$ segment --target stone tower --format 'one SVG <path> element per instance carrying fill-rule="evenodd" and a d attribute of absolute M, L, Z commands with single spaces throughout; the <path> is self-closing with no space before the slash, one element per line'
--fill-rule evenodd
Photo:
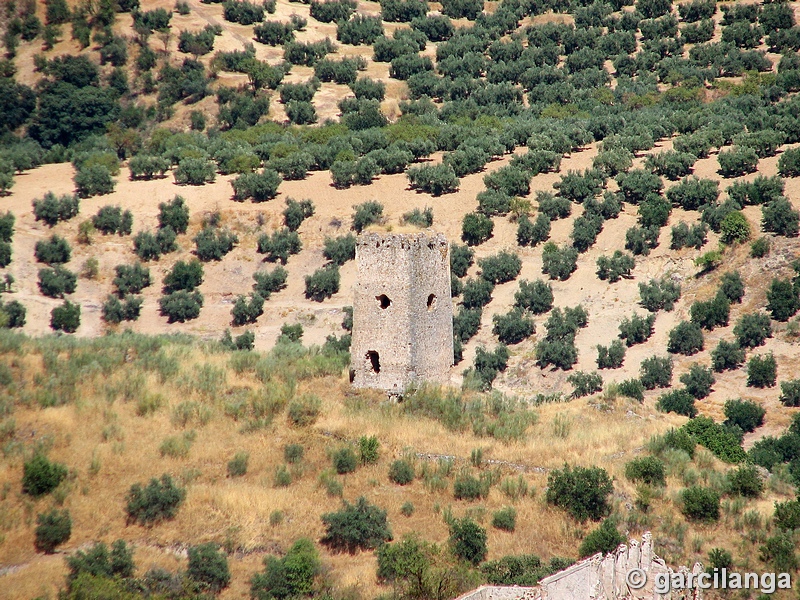
<path fill-rule="evenodd" d="M 400 393 L 412 383 L 422 381 L 445 383 L 449 380 L 449 370 L 453 363 L 453 337 L 449 245 L 444 235 L 431 232 L 397 233 L 371 231 L 363 233 L 358 238 L 356 249 L 357 279 L 354 304 L 351 361 L 354 386 L 374 388 Z"/>

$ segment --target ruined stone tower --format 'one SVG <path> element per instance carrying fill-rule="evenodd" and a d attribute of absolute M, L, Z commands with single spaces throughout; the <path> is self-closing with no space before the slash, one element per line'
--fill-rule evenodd
<path fill-rule="evenodd" d="M 357 278 L 354 304 L 351 361 L 354 385 L 401 393 L 410 384 L 421 381 L 447 383 L 453 361 L 453 338 L 449 246 L 444 235 L 430 232 L 396 233 L 372 231 L 359 235 L 356 248 Z"/>

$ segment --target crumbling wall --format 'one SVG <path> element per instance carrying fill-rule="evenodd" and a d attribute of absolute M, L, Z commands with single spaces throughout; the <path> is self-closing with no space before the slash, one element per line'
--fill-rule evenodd
<path fill-rule="evenodd" d="M 400 393 L 410 385 L 420 381 L 446 383 L 449 379 L 449 370 L 453 363 L 452 304 L 450 290 L 449 245 L 444 235 L 426 232 L 396 233 L 371 231 L 362 233 L 358 238 L 356 249 L 357 279 L 353 309 L 353 334 L 351 346 L 351 366 L 355 387 L 370 387 Z"/>

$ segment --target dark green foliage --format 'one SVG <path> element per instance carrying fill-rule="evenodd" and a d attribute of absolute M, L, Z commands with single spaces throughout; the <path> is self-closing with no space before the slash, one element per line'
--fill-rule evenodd
<path fill-rule="evenodd" d="M 349 260 L 355 259 L 356 238 L 351 234 L 335 238 L 325 238 L 323 252 L 323 256 L 334 264 L 341 266 Z"/>
<path fill-rule="evenodd" d="M 507 367 L 509 356 L 509 352 L 507 348 L 504 344 L 499 344 L 493 352 L 488 352 L 482 347 L 477 347 L 474 365 L 475 372 L 482 383 L 484 388 L 490 388 L 494 380 L 500 372 L 504 372 Z"/>
<path fill-rule="evenodd" d="M 258 42 L 272 46 L 281 46 L 289 42 L 293 42 L 295 38 L 292 24 L 273 21 L 264 21 L 254 27 L 254 37 Z"/>
<path fill-rule="evenodd" d="M 781 382 L 781 394 L 779 399 L 784 406 L 796 407 L 800 406 L 800 380 L 796 379 L 793 380 Z"/>
<path fill-rule="evenodd" d="M 126 495 L 126 510 L 128 523 L 136 523 L 149 526 L 164 520 L 170 520 L 176 516 L 178 509 L 185 499 L 186 493 L 185 488 L 178 487 L 173 482 L 171 476 L 164 474 L 160 479 L 152 478 L 146 487 L 139 483 L 133 484 Z"/>
<path fill-rule="evenodd" d="M 131 211 L 127 210 L 123 211 L 120 206 L 111 206 L 107 205 L 99 209 L 97 214 L 92 217 L 92 222 L 95 228 L 105 235 L 117 234 L 120 235 L 129 235 L 131 232 L 133 219 Z"/>
<path fill-rule="evenodd" d="M 462 233 L 461 238 L 469 246 L 479 245 L 489 239 L 492 235 L 494 224 L 492 220 L 484 214 L 478 213 L 467 213 L 464 217 L 462 223 Z"/>
<path fill-rule="evenodd" d="M 507 165 L 489 174 L 484 176 L 483 180 L 487 188 L 503 191 L 510 196 L 527 196 L 530 192 L 530 181 L 532 177 L 531 172 L 525 170 L 511 165 Z"/>
<path fill-rule="evenodd" d="M 509 532 L 515 532 L 517 512 L 514 507 L 506 507 L 493 513 L 492 520 L 492 525 L 494 528 Z"/>
<path fill-rule="evenodd" d="M 494 289 L 494 283 L 482 278 L 475 279 L 469 278 L 464 285 L 462 295 L 462 303 L 465 308 L 469 309 L 483 307 L 491 300 L 491 295 Z"/>
<path fill-rule="evenodd" d="M 786 177 L 796 177 L 800 176 L 800 148 L 789 148 L 784 151 L 778 161 L 778 170 L 781 176 Z"/>
<path fill-rule="evenodd" d="M 756 258 L 762 258 L 768 254 L 770 249 L 770 242 L 768 237 L 762 237 L 757 239 L 751 243 L 751 257 Z"/>
<path fill-rule="evenodd" d="M 483 214 L 490 217 L 495 216 L 504 216 L 510 211 L 512 198 L 503 191 L 490 189 L 479 193 L 476 198 L 478 201 L 478 211 Z M 462 176 L 468 173 L 463 173 L 458 176 Z"/>
<path fill-rule="evenodd" d="M 266 255 L 266 260 L 271 262 L 280 261 L 284 266 L 291 255 L 299 253 L 302 248 L 302 245 L 298 233 L 287 228 L 274 231 L 271 235 L 261 234 L 257 241 L 257 249 L 258 253 Z"/>
<path fill-rule="evenodd" d="M 215 594 L 229 586 L 231 578 L 226 555 L 220 551 L 217 544 L 211 542 L 193 546 L 188 549 L 188 562 L 187 575 L 189 579 Z"/>
<path fill-rule="evenodd" d="M 98 195 L 104 195 L 113 192 L 115 187 L 115 183 L 108 168 L 103 165 L 87 165 L 77 171 L 74 177 L 75 188 L 77 195 L 81 198 L 87 198 Z"/>
<path fill-rule="evenodd" d="M 56 547 L 64 543 L 70 539 L 72 527 L 72 521 L 68 510 L 58 510 L 53 507 L 50 511 L 37 515 L 37 526 L 35 530 L 35 540 L 34 544 L 37 551 L 52 554 Z"/>
<path fill-rule="evenodd" d="M 800 228 L 800 211 L 795 210 L 790 201 L 782 197 L 765 204 L 762 208 L 762 227 L 764 231 L 787 237 L 796 237 Z"/>
<path fill-rule="evenodd" d="M 263 314 L 263 310 L 264 298 L 256 293 L 252 293 L 249 298 L 242 295 L 238 296 L 231 311 L 233 326 L 241 326 L 247 324 L 255 323 L 259 317 Z"/>
<path fill-rule="evenodd" d="M 599 369 L 613 369 L 620 368 L 623 364 L 626 351 L 625 347 L 620 340 L 615 340 L 607 347 L 601 345 L 597 345 L 598 357 L 596 361 Z"/>
<path fill-rule="evenodd" d="M 299 343 L 303 335 L 303 328 L 301 324 L 290 325 L 286 323 L 281 326 L 279 337 L 277 341 L 279 343 Z"/>
<path fill-rule="evenodd" d="M 429 9 L 425 0 L 382 0 L 380 3 L 382 20 L 389 22 L 410 22 L 416 18 L 424 17 Z"/>
<path fill-rule="evenodd" d="M 660 396 L 657 403 L 657 408 L 663 412 L 672 412 L 692 418 L 697 415 L 697 410 L 695 406 L 695 397 L 683 389 L 675 389 Z"/>
<path fill-rule="evenodd" d="M 619 250 L 616 250 L 613 255 L 609 257 L 604 255 L 597 259 L 597 275 L 602 280 L 607 280 L 612 283 L 618 281 L 622 278 L 630 278 L 632 269 L 635 267 L 635 261 L 630 255 L 626 254 Z"/>
<path fill-rule="evenodd" d="M 737 399 L 734 399 L 725 401 L 724 412 L 726 419 L 723 425 L 735 426 L 747 433 L 751 432 L 762 425 L 766 411 L 761 405 L 754 401 Z"/>
<path fill-rule="evenodd" d="M 176 183 L 180 185 L 203 185 L 214 181 L 216 177 L 216 166 L 212 161 L 202 158 L 191 158 L 187 157 L 181 159 L 173 174 Z"/>
<path fill-rule="evenodd" d="M 645 230 L 650 230 L 663 227 L 668 221 L 671 210 L 671 204 L 668 200 L 661 196 L 655 195 L 650 195 L 640 203 L 638 208 L 639 218 L 639 222 Z"/>
<path fill-rule="evenodd" d="M 349 19 L 356 9 L 356 2 L 352 0 L 329 0 L 319 2 L 312 0 L 310 12 L 312 18 L 325 23 L 335 22 Z"/>
<path fill-rule="evenodd" d="M 732 271 L 724 274 L 721 279 L 719 293 L 723 295 L 732 303 L 741 303 L 744 293 L 744 283 L 739 272 L 740 271 Z"/>
<path fill-rule="evenodd" d="M 474 251 L 466 245 L 459 245 L 455 243 L 451 243 L 450 250 L 450 268 L 452 274 L 459 278 L 465 277 L 469 268 L 473 263 L 474 257 Z"/>
<path fill-rule="evenodd" d="M 605 554 L 615 551 L 620 545 L 626 542 L 626 538 L 617 529 L 615 520 L 609 518 L 604 520 L 600 526 L 589 533 L 582 542 L 579 548 L 579 555 L 583 558 L 591 556 L 598 553 Z"/>
<path fill-rule="evenodd" d="M 658 175 L 666 177 L 667 179 L 675 181 L 690 174 L 692 167 L 698 158 L 690 153 L 671 151 L 667 151 L 656 154 L 652 154 L 648 156 L 644 165 Z"/>
<path fill-rule="evenodd" d="M 634 459 L 625 464 L 625 475 L 628 480 L 635 482 L 640 482 L 654 486 L 666 486 L 666 468 L 664 463 L 659 459 L 653 456 L 645 456 L 645 457 Z"/>
<path fill-rule="evenodd" d="M 708 396 L 715 381 L 715 377 L 710 369 L 694 362 L 687 373 L 681 375 L 680 380 L 686 387 L 687 392 L 697 399 L 701 399 Z"/>
<path fill-rule="evenodd" d="M 307 199 L 298 202 L 291 198 L 286 198 L 286 209 L 283 210 L 284 224 L 289 231 L 297 231 L 304 220 L 314 215 L 315 208 L 311 200 Z"/>
<path fill-rule="evenodd" d="M 287 116 L 292 124 L 303 125 L 315 123 L 317 119 L 316 109 L 312 103 L 306 101 L 290 100 L 285 108 Z"/>
<path fill-rule="evenodd" d="M 331 264 L 318 269 L 311 275 L 305 277 L 305 297 L 320 302 L 338 292 L 340 283 L 340 276 L 338 266 Z"/>
<path fill-rule="evenodd" d="M 371 504 L 363 496 L 358 498 L 355 504 L 351 504 L 345 501 L 342 510 L 322 515 L 322 521 L 326 528 L 326 534 L 321 538 L 321 542 L 335 552 L 345 551 L 354 554 L 358 549 L 368 550 L 376 548 L 387 541 L 391 541 L 392 537 L 386 518 L 386 511 Z"/>
<path fill-rule="evenodd" d="M 412 482 L 414 478 L 414 466 L 406 460 L 402 459 L 391 462 L 388 475 L 389 479 L 394 483 L 400 485 L 406 485 Z"/>
<path fill-rule="evenodd" d="M 349 447 L 343 447 L 332 454 L 332 463 L 334 468 L 338 474 L 345 474 L 355 472 L 357 465 L 357 458 L 355 452 Z"/>
<path fill-rule="evenodd" d="M 462 473 L 456 477 L 453 486 L 454 494 L 454 498 L 458 500 L 475 500 L 483 496 L 486 491 L 480 480 L 469 473 Z"/>
<path fill-rule="evenodd" d="M 200 260 L 205 262 L 213 260 L 218 261 L 233 249 L 234 245 L 238 243 L 238 236 L 229 231 L 207 226 L 193 238 L 196 245 L 195 253 Z"/>
<path fill-rule="evenodd" d="M 772 353 L 765 355 L 758 355 L 754 356 L 748 361 L 747 368 L 747 386 L 759 388 L 774 387 L 776 383 L 777 373 L 777 363 Z"/>
<path fill-rule="evenodd" d="M 648 283 L 639 283 L 640 303 L 645 309 L 651 312 L 657 312 L 661 310 L 671 311 L 674 307 L 674 303 L 680 298 L 681 292 L 680 285 L 667 279 L 657 280 L 653 279 Z"/>
<path fill-rule="evenodd" d="M 681 354 L 689 356 L 695 354 L 704 349 L 704 341 L 702 329 L 698 324 L 688 321 L 682 321 L 670 331 L 667 347 L 668 352 Z"/>
<path fill-rule="evenodd" d="M 105 322 L 112 324 L 117 324 L 123 321 L 134 321 L 139 318 L 143 301 L 141 297 L 130 295 L 124 296 L 122 301 L 117 296 L 109 295 L 102 307 L 102 317 Z"/>
<path fill-rule="evenodd" d="M 671 357 L 659 357 L 653 356 L 643 360 L 640 366 L 640 381 L 645 389 L 650 390 L 657 388 L 665 388 L 671 385 L 673 366 Z"/>
<path fill-rule="evenodd" d="M 777 176 L 767 177 L 760 175 L 750 182 L 736 181 L 726 190 L 729 197 L 741 206 L 752 205 L 760 205 L 767 204 L 782 197 L 785 186 L 783 179 Z"/>
<path fill-rule="evenodd" d="M 697 486 L 693 486 L 684 490 L 681 494 L 682 505 L 681 510 L 685 517 L 693 521 L 708 522 L 713 522 L 718 520 L 720 515 L 720 499 L 718 493 L 711 489 Z"/>
<path fill-rule="evenodd" d="M 721 340 L 716 348 L 711 353 L 713 371 L 720 372 L 736 369 L 744 363 L 745 357 L 745 350 L 740 347 L 738 343 Z"/>
<path fill-rule="evenodd" d="M 718 155 L 718 160 L 720 168 L 718 172 L 725 178 L 737 177 L 757 171 L 759 157 L 754 149 L 746 147 L 735 147 L 728 151 L 720 151 Z"/>
<path fill-rule="evenodd" d="M 508 555 L 494 561 L 490 561 L 481 565 L 480 569 L 491 585 L 502 585 L 531 586 L 536 585 L 541 578 L 562 570 L 573 564 L 570 560 L 556 557 L 552 558 L 549 564 L 543 563 L 537 555 Z"/>
<path fill-rule="evenodd" d="M 11 242 L 13 237 L 14 230 L 15 216 L 11 211 L 7 211 L 4 213 L 0 214 L 0 241 L 5 242 Z"/>
<path fill-rule="evenodd" d="M 380 223 L 384 219 L 383 210 L 383 205 L 375 201 L 369 201 L 364 203 L 354 206 L 354 211 L 352 215 L 353 224 L 352 226 L 355 231 L 359 233 L 369 226 L 376 223 Z"/>
<path fill-rule="evenodd" d="M 748 240 L 751 234 L 749 223 L 743 213 L 735 210 L 728 213 L 722 220 L 720 225 L 721 241 L 727 244 L 742 243 Z"/>
<path fill-rule="evenodd" d="M 173 266 L 171 270 L 163 279 L 163 289 L 165 293 L 169 293 L 182 290 L 189 291 L 195 290 L 203 281 L 203 265 L 197 260 L 189 261 L 177 261 Z"/>
<path fill-rule="evenodd" d="M 385 94 L 385 85 L 382 81 L 372 79 L 367 77 L 363 77 L 350 84 L 350 87 L 357 99 L 369 99 L 383 101 Z"/>
<path fill-rule="evenodd" d="M 37 261 L 50 265 L 56 265 L 69 262 L 71 255 L 71 248 L 68 242 L 62 237 L 53 234 L 49 239 L 36 242 L 34 254 Z"/>
<path fill-rule="evenodd" d="M 60 198 L 51 192 L 48 192 L 41 200 L 37 199 L 33 201 L 33 210 L 36 221 L 44 221 L 48 226 L 52 227 L 61 221 L 66 221 L 72 218 L 78 214 L 80 199 L 75 195 L 62 195 Z"/>
<path fill-rule="evenodd" d="M 578 398 L 590 395 L 602 391 L 603 383 L 602 377 L 595 372 L 587 373 L 579 371 L 568 376 L 567 380 L 573 387 L 573 391 L 570 397 Z"/>
<path fill-rule="evenodd" d="M 477 260 L 481 271 L 480 276 L 494 284 L 505 283 L 516 278 L 521 270 L 522 264 L 517 254 L 504 251 L 502 251 L 496 255 Z"/>
<path fill-rule="evenodd" d="M 699 223 L 695 224 L 690 227 L 687 223 L 682 222 L 677 225 L 672 227 L 670 248 L 674 250 L 679 250 L 685 247 L 691 247 L 699 250 L 706 242 L 706 237 L 708 229 L 706 223 Z"/>
<path fill-rule="evenodd" d="M 74 333 L 80 325 L 81 306 L 78 304 L 74 304 L 66 300 L 63 304 L 52 309 L 51 313 L 50 326 L 54 331 L 62 331 L 66 333 Z"/>
<path fill-rule="evenodd" d="M 649 255 L 650 251 L 658 246 L 659 228 L 654 226 L 646 228 L 639 226 L 630 227 L 626 232 L 625 241 L 625 249 L 629 250 L 635 255 L 641 255 L 645 256 Z"/>
<path fill-rule="evenodd" d="M 568 171 L 566 174 L 561 176 L 561 180 L 552 185 L 558 192 L 558 196 L 576 203 L 581 203 L 598 195 L 605 184 L 606 178 L 603 172 L 595 169 L 588 170 L 583 173 L 576 171 Z"/>
<path fill-rule="evenodd" d="M 230 331 L 227 327 L 219 343 L 225 348 L 232 351 L 239 350 L 245 350 L 250 351 L 254 349 L 255 334 L 251 331 L 246 331 L 242 334 L 233 338 L 230 333 Z M 229 461 L 229 475 L 231 463 Z"/>
<path fill-rule="evenodd" d="M 742 315 L 733 330 L 738 345 L 743 348 L 754 348 L 763 345 L 766 339 L 772 337 L 772 332 L 771 323 L 769 317 L 762 313 L 750 313 Z"/>
<path fill-rule="evenodd" d="M 653 173 L 642 169 L 638 169 L 617 175 L 616 180 L 624 197 L 625 201 L 634 204 L 638 204 L 643 201 L 651 195 L 659 195 L 663 187 L 663 183 L 659 177 Z"/>
<path fill-rule="evenodd" d="M 551 226 L 550 219 L 547 215 L 540 213 L 536 218 L 535 222 L 531 222 L 528 216 L 524 214 L 518 218 L 517 243 L 522 246 L 534 246 L 541 242 L 545 241 L 549 238 Z"/>
<path fill-rule="evenodd" d="M 376 39 L 383 34 L 383 29 L 382 22 L 380 17 L 371 17 L 357 14 L 349 20 L 339 20 L 337 24 L 337 40 L 345 44 L 358 45 L 372 45 Z"/>
<path fill-rule="evenodd" d="M 532 312 L 534 314 L 542 314 L 551 310 L 553 306 L 554 298 L 551 284 L 545 282 L 541 280 L 530 282 L 522 279 L 519 283 L 519 289 L 514 295 L 515 306 L 523 310 Z"/>
<path fill-rule="evenodd" d="M 25 493 L 37 498 L 53 491 L 67 477 L 67 469 L 65 465 L 51 461 L 43 454 L 37 453 L 34 457 L 24 463 L 23 467 L 22 490 Z"/>
<path fill-rule="evenodd" d="M 793 316 L 800 310 L 800 296 L 792 281 L 785 279 L 774 278 L 766 292 L 767 302 L 766 310 L 770 312 L 773 319 L 784 322 L 789 320 Z"/>
<path fill-rule="evenodd" d="M 546 337 L 538 342 L 536 350 L 537 364 L 543 368 L 549 365 L 565 370 L 570 369 L 577 361 L 577 350 L 574 343 L 576 333 L 578 329 L 587 325 L 586 312 L 579 306 L 574 308 L 567 308 L 563 311 L 558 308 L 553 309 L 550 316 L 545 324 L 547 331 Z"/>
<path fill-rule="evenodd" d="M 608 497 L 613 491 L 612 479 L 604 469 L 597 467 L 588 468 L 577 466 L 573 468 L 566 464 L 562 470 L 553 470 L 548 476 L 548 486 L 546 494 L 547 503 L 561 508 L 569 513 L 573 518 L 582 523 L 588 520 L 598 521 L 607 515 L 611 508 Z"/>
<path fill-rule="evenodd" d="M 402 215 L 402 222 L 405 224 L 410 224 L 422 228 L 430 228 L 433 224 L 433 212 L 431 207 L 425 207 L 424 211 L 417 208 Z"/>
<path fill-rule="evenodd" d="M 177 250 L 176 237 L 175 231 L 168 225 L 157 230 L 155 236 L 151 232 L 141 231 L 135 235 L 133 241 L 135 254 L 142 260 L 158 260 L 161 255 Z"/>
<path fill-rule="evenodd" d="M 477 332 L 480 326 L 482 311 L 481 307 L 469 309 L 462 306 L 459 310 L 453 317 L 453 328 L 455 338 L 461 342 L 465 342 L 472 338 Z"/>
<path fill-rule="evenodd" d="M 130 178 L 133 180 L 151 180 L 157 177 L 163 177 L 165 172 L 170 168 L 170 161 L 160 156 L 150 156 L 142 154 L 138 154 L 130 158 L 129 162 Z"/>
<path fill-rule="evenodd" d="M 189 292 L 185 290 L 180 290 L 168 294 L 159 299 L 159 303 L 160 315 L 168 317 L 168 323 L 179 322 L 183 322 L 197 318 L 203 305 L 203 297 L 199 291 Z"/>
<path fill-rule="evenodd" d="M 479 525 L 469 517 L 465 517 L 461 519 L 454 519 L 449 524 L 450 533 L 449 538 L 449 545 L 454 555 L 458 558 L 466 561 L 475 566 L 482 562 L 486 559 L 487 551 L 487 537 L 486 530 Z"/>
<path fill-rule="evenodd" d="M 573 247 L 580 253 L 586 252 L 595 242 L 603 226 L 603 218 L 598 215 L 593 215 L 585 214 L 575 219 L 573 225 L 573 229 L 570 235 Z"/>
<path fill-rule="evenodd" d="M 77 283 L 77 275 L 59 265 L 55 266 L 57 267 L 40 269 L 38 273 L 39 280 L 38 285 L 39 289 L 43 295 L 53 298 L 63 298 L 65 294 L 70 294 L 74 293 Z"/>
<path fill-rule="evenodd" d="M 533 320 L 525 315 L 519 308 L 514 308 L 506 314 L 498 314 L 493 316 L 493 326 L 492 333 L 497 336 L 500 342 L 504 344 L 516 344 L 521 342 L 528 338 L 535 332 L 535 328 Z"/>
<path fill-rule="evenodd" d="M 727 326 L 729 321 L 730 307 L 730 301 L 720 290 L 714 298 L 708 301 L 699 301 L 694 303 L 690 308 L 691 322 L 707 330 L 712 330 L 719 326 Z"/>
<path fill-rule="evenodd" d="M 793 537 L 792 532 L 784 531 L 766 539 L 765 544 L 759 548 L 759 559 L 764 562 L 772 565 L 772 568 L 779 572 L 790 572 L 796 570 L 798 566 L 798 560 L 795 551 L 796 546 Z"/>
<path fill-rule="evenodd" d="M 6 319 L 3 327 L 8 328 L 19 328 L 24 326 L 26 321 L 26 307 L 19 302 L 15 300 L 5 303 L 0 300 L 0 320 Z"/>
<path fill-rule="evenodd" d="M 554 220 L 568 217 L 571 212 L 571 203 L 568 199 L 545 192 L 537 192 L 538 209 L 540 213 L 546 215 L 549 219 Z"/>
<path fill-rule="evenodd" d="M 618 383 L 618 391 L 621 396 L 635 399 L 641 402 L 644 400 L 644 387 L 640 379 L 631 379 L 627 380 L 624 380 Z"/>
<path fill-rule="evenodd" d="M 410 168 L 406 173 L 412 188 L 424 192 L 429 193 L 435 197 L 454 192 L 459 188 L 460 181 L 452 167 L 449 164 L 443 163 L 438 165 L 421 165 Z"/>
<path fill-rule="evenodd" d="M 253 202 L 262 202 L 273 199 L 277 195 L 277 191 L 282 179 L 280 175 L 273 169 L 265 168 L 261 172 L 247 173 L 243 173 L 237 176 L 231 183 L 234 190 L 234 199 L 241 201 L 251 198 Z"/>
<path fill-rule="evenodd" d="M 620 332 L 619 336 L 625 343 L 628 347 L 645 342 L 649 339 L 653 332 L 653 328 L 655 320 L 655 314 L 651 314 L 646 317 L 642 317 L 635 313 L 631 318 L 625 317 L 621 322 L 619 328 Z"/>
<path fill-rule="evenodd" d="M 679 206 L 685 210 L 698 210 L 705 205 L 710 205 L 715 203 L 719 196 L 719 187 L 717 182 L 709 179 L 701 179 L 694 176 L 685 178 L 678 184 L 669 188 L 666 192 L 666 196 L 669 201 L 675 205 Z"/>
<path fill-rule="evenodd" d="M 542 255 L 543 266 L 542 267 L 542 272 L 550 276 L 550 279 L 557 279 L 563 281 L 567 280 L 577 267 L 578 250 L 569 246 L 565 246 L 560 248 L 552 242 L 548 242 L 543 248 Z"/>
<path fill-rule="evenodd" d="M 266 300 L 274 293 L 284 288 L 286 284 L 286 280 L 288 276 L 288 272 L 283 268 L 279 266 L 269 272 L 257 272 L 252 275 L 255 282 L 253 285 L 253 290 Z"/>
<path fill-rule="evenodd" d="M 307 538 L 301 538 L 294 543 L 282 558 L 271 556 L 266 557 L 264 572 L 256 573 L 251 579 L 250 597 L 254 600 L 285 600 L 310 595 L 314 589 L 314 581 L 321 569 L 321 565 L 318 553 L 312 541 Z"/>
<path fill-rule="evenodd" d="M 79 550 L 65 559 L 69 570 L 67 580 L 70 585 L 83 574 L 87 574 L 97 577 L 118 577 L 124 579 L 132 577 L 135 569 L 133 558 L 133 549 L 128 547 L 124 540 L 118 539 L 111 546 L 111 553 L 103 542 L 96 542 L 88 551 Z"/>

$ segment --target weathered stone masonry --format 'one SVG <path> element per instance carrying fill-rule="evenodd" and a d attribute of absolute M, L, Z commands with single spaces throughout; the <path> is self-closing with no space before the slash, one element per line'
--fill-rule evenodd
<path fill-rule="evenodd" d="M 452 304 L 450 292 L 449 245 L 444 235 L 431 232 L 400 233 L 364 232 L 359 236 L 356 249 L 357 279 L 354 302 L 351 364 L 354 385 L 400 393 L 411 384 L 423 381 L 447 383 L 453 360 Z"/>

